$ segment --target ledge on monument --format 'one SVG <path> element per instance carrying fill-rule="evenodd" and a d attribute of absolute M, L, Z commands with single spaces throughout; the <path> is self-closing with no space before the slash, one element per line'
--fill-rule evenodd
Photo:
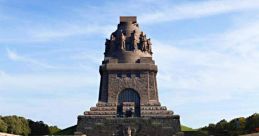
<path fill-rule="evenodd" d="M 108 57 L 106 58 L 102 61 L 102 64 L 113 63 L 118 63 L 118 59 L 115 59 L 113 58 Z"/>
<path fill-rule="evenodd" d="M 175 113 L 173 111 L 167 110 L 142 110 L 141 113 L 142 115 L 147 114 L 161 115 L 165 114 L 169 114 L 173 115 Z"/>
<path fill-rule="evenodd" d="M 80 115 L 79 114 L 78 119 L 86 118 L 93 119 L 165 119 L 169 118 L 176 119 L 180 119 L 180 116 L 178 115 L 173 115 L 171 114 L 170 116 L 158 115 L 154 116 L 150 116 L 146 115 L 148 116 L 136 117 L 119 117 L 111 115 L 106 115 L 94 116 L 84 115 Z"/>
<path fill-rule="evenodd" d="M 157 72 L 157 66 L 155 64 L 147 63 L 136 63 L 132 64 L 128 63 L 111 63 L 106 64 L 102 64 L 100 67 L 100 70 L 103 71 L 109 70 L 113 71 L 112 70 L 116 71 L 120 70 L 119 71 L 131 70 L 135 71 L 144 70 L 153 71 Z"/>
<path fill-rule="evenodd" d="M 116 103 L 110 103 L 99 101 L 96 105 L 96 107 L 114 107 L 115 106 L 116 107 L 117 106 Z"/>
<path fill-rule="evenodd" d="M 116 115 L 116 111 L 87 111 L 83 113 L 85 114 L 83 115 Z"/>
<path fill-rule="evenodd" d="M 166 106 L 141 106 L 141 110 L 167 110 Z"/>
<path fill-rule="evenodd" d="M 138 61 L 137 59 L 137 63 L 150 63 L 155 64 L 154 60 L 152 60 L 152 57 L 141 57 Z"/>
<path fill-rule="evenodd" d="M 136 23 L 137 21 L 137 17 L 135 16 L 120 16 L 120 23 L 123 22 L 129 22 Z"/>
<path fill-rule="evenodd" d="M 91 106 L 90 111 L 112 111 L 117 110 L 117 107 L 113 106 L 111 107 L 92 107 Z"/>
<path fill-rule="evenodd" d="M 147 106 L 161 106 L 161 103 L 157 100 L 149 100 L 147 104 Z"/>

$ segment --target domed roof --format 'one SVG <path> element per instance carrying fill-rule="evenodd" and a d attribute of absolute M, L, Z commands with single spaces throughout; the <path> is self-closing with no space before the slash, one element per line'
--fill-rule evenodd
<path fill-rule="evenodd" d="M 151 40 L 146 38 L 146 36 L 140 29 L 135 16 L 123 16 L 121 17 L 120 18 L 120 22 L 117 27 L 117 30 L 111 34 L 110 39 L 106 39 L 106 41 L 105 46 L 106 44 L 105 53 L 105 58 L 108 59 L 110 58 L 117 59 L 119 63 L 136 63 L 139 58 L 140 60 L 140 57 L 152 57 Z"/>

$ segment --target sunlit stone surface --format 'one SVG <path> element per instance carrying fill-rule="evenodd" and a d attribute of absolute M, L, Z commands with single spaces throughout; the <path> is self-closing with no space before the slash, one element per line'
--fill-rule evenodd
<path fill-rule="evenodd" d="M 180 130 L 180 122 L 179 115 L 174 115 L 173 111 L 167 110 L 166 106 L 161 106 L 158 97 L 158 93 L 156 77 L 157 73 L 157 66 L 152 58 L 152 45 L 151 40 L 147 37 L 145 33 L 140 30 L 136 17 L 132 16 L 125 17 L 120 17 L 120 22 L 117 27 L 117 30 L 111 34 L 110 39 L 106 39 L 105 46 L 105 56 L 99 70 L 101 78 L 98 102 L 95 107 L 91 107 L 89 111 L 85 111 L 83 115 L 78 116 L 77 132 L 75 134 L 81 135 L 84 134 L 88 136 L 167 136 L 171 136 L 178 133 Z"/>

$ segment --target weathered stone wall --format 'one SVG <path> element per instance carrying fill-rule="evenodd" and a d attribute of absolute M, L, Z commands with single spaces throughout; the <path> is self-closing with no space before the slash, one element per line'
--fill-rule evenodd
<path fill-rule="evenodd" d="M 141 72 L 140 77 L 133 76 L 135 75 L 129 71 L 124 71 L 126 72 L 118 72 L 110 73 L 109 76 L 108 93 L 109 97 L 108 99 L 108 103 L 117 103 L 117 98 L 119 93 L 125 89 L 129 88 L 133 89 L 137 92 L 139 93 L 141 100 L 141 104 L 144 104 L 148 103 L 148 88 L 149 84 L 148 81 L 148 73 L 146 72 Z M 122 77 L 118 77 L 117 75 L 118 73 L 122 73 Z M 129 73 L 131 73 L 132 77 L 127 77 L 127 75 L 125 75 Z"/>
<path fill-rule="evenodd" d="M 83 116 L 79 116 L 77 129 L 78 133 L 77 134 L 83 133 L 87 135 L 88 136 L 113 136 L 111 135 L 118 136 L 128 136 L 129 132 L 132 136 L 171 136 L 180 132 L 180 121 L 178 116 L 173 117 L 169 117 L 143 118 L 92 118 Z"/>
<path fill-rule="evenodd" d="M 99 95 L 99 101 L 102 102 L 107 102 L 108 98 L 108 74 L 106 73 L 102 73 L 101 78 L 100 84 Z"/>
<path fill-rule="evenodd" d="M 157 92 L 156 94 L 157 91 L 156 80 L 155 81 L 156 77 L 156 73 L 154 72 L 149 72 L 149 92 L 148 90 L 149 94 L 149 100 L 157 101 L 158 102 Z"/>
<path fill-rule="evenodd" d="M 112 103 L 117 103 L 117 98 L 119 93 L 125 89 L 129 88 L 133 89 L 137 92 L 139 93 L 141 100 L 141 104 L 147 104 L 151 103 L 156 104 L 154 103 L 159 104 L 157 93 L 157 87 L 156 78 L 157 66 L 153 64 L 141 64 L 144 62 L 140 62 L 140 64 L 137 63 L 133 64 L 125 64 L 117 63 L 107 64 L 103 64 L 100 68 L 101 78 L 102 82 L 101 80 L 100 92 L 99 101 L 103 102 Z M 144 59 L 141 61 L 152 63 L 152 59 L 148 61 Z"/>

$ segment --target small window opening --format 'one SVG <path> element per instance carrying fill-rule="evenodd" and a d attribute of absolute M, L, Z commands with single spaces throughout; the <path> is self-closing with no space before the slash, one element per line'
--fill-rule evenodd
<path fill-rule="evenodd" d="M 136 77 L 140 78 L 140 73 L 136 73 Z"/>
<path fill-rule="evenodd" d="M 131 73 L 128 73 L 125 75 L 129 78 L 131 78 Z"/>
<path fill-rule="evenodd" d="M 121 77 L 120 78 L 122 77 L 122 73 L 117 73 L 117 77 Z"/>

